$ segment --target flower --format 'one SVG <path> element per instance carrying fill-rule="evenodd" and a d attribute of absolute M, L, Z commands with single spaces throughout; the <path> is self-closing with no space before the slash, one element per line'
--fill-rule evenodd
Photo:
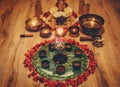
<path fill-rule="evenodd" d="M 51 14 L 49 10 L 47 13 L 46 11 L 43 15 L 43 17 L 47 18 L 47 17 Z"/>
<path fill-rule="evenodd" d="M 73 11 L 72 14 L 73 17 L 77 18 L 77 14 Z"/>

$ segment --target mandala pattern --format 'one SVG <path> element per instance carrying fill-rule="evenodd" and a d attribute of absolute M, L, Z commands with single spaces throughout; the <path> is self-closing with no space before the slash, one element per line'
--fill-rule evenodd
<path fill-rule="evenodd" d="M 70 85 L 72 85 L 74 87 L 78 87 L 78 85 L 82 83 L 87 80 L 87 79 L 89 75 L 94 73 L 95 71 L 96 65 L 97 67 L 96 61 L 95 61 L 93 52 L 91 51 L 87 45 L 81 44 L 80 43 L 75 41 L 74 39 L 58 38 L 57 39 L 55 38 L 56 39 L 46 40 L 36 45 L 29 50 L 25 55 L 26 57 L 24 61 L 24 66 L 29 69 L 30 72 L 28 76 L 29 77 L 33 76 L 33 80 L 37 81 L 41 81 L 39 82 L 44 83 L 45 86 L 50 87 L 67 87 Z M 55 51 L 49 49 L 49 45 L 54 43 L 56 45 L 57 43 L 61 43 L 64 44 L 63 46 L 66 46 L 66 44 L 71 44 L 71 52 L 70 49 L 57 49 L 56 47 Z M 75 51 L 79 49 L 80 50 L 82 51 L 81 56 L 77 55 L 75 55 Z M 42 55 L 40 56 L 41 51 L 43 51 L 43 49 L 46 54 L 47 55 Z M 76 61 L 78 66 L 77 67 L 73 66 L 73 63 L 76 63 Z M 59 59 L 58 53 L 61 53 L 62 51 L 62 55 Z M 43 67 L 44 62 L 46 62 L 46 63 Z M 59 65 L 59 70 L 58 68 Z M 64 48 L 66 47 L 62 47 Z M 58 72 L 59 71 L 61 72 Z"/>

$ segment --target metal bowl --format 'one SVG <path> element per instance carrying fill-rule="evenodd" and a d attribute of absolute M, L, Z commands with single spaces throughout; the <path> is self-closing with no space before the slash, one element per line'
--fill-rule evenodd
<path fill-rule="evenodd" d="M 33 18 L 29 18 L 25 21 L 26 27 L 26 29 L 29 31 L 37 31 L 41 28 L 43 24 L 43 20 L 37 17 L 31 17 Z"/>
<path fill-rule="evenodd" d="M 41 28 L 40 31 L 40 36 L 44 38 L 47 38 L 51 36 L 52 34 L 52 33 L 51 29 L 52 31 L 51 27 L 47 26 L 45 26 Z"/>
<path fill-rule="evenodd" d="M 95 14 L 84 14 L 86 15 L 82 15 L 79 19 L 79 22 L 82 28 L 82 32 L 88 35 L 98 35 L 100 30 L 103 28 L 104 20 L 102 17 Z"/>
<path fill-rule="evenodd" d="M 77 26 L 72 26 L 70 27 L 69 28 L 69 34 L 71 37 L 75 37 L 79 36 L 79 34 L 80 28 Z"/>

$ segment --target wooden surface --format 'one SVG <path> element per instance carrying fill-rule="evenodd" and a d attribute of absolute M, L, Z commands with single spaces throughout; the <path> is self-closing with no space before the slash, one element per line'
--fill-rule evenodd
<path fill-rule="evenodd" d="M 45 39 L 39 37 L 39 32 L 33 33 L 35 37 L 31 38 L 25 38 L 23 39 L 19 38 L 20 34 L 26 34 L 31 33 L 25 30 L 25 20 L 29 17 L 34 16 L 34 10 L 33 5 L 35 0 L 0 0 L 0 87 L 44 87 L 43 85 L 38 82 L 34 82 L 32 79 L 27 77 L 28 71 L 28 69 L 24 68 L 23 63 L 23 62 L 25 58 L 24 53 L 33 46 L 41 41 Z M 104 46 L 101 48 L 97 48 L 93 46 L 91 42 L 83 42 L 89 45 L 90 47 L 94 52 L 98 66 L 95 73 L 94 74 L 89 76 L 87 81 L 80 85 L 79 87 L 120 87 L 120 14 L 114 10 L 114 9 L 109 0 L 87 0 L 85 1 L 91 4 L 90 14 L 91 13 L 97 14 L 101 16 L 105 19 L 104 30 L 105 28 L 105 33 L 103 34 L 104 42 Z M 52 7 L 53 7 L 56 1 L 57 0 L 41 0 L 42 2 L 43 12 L 49 11 L 48 10 Z M 78 1 L 80 0 L 67 0 L 68 3 L 71 8 L 76 12 L 78 12 Z M 79 37 L 74 39 L 78 41 L 79 41 Z M 52 37 L 48 38 L 47 39 L 54 38 L 54 34 Z M 71 38 L 67 36 L 66 36 L 66 38 Z"/>

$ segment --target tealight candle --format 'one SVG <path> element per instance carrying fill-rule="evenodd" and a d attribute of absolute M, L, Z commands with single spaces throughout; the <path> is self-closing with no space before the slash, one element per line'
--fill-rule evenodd
<path fill-rule="evenodd" d="M 80 49 L 76 49 L 74 52 L 74 54 L 76 57 L 80 57 L 81 59 L 82 55 L 82 50 Z"/>
<path fill-rule="evenodd" d="M 46 50 L 40 50 L 39 55 L 40 58 L 45 58 L 47 54 Z"/>
<path fill-rule="evenodd" d="M 59 28 L 57 29 L 56 30 L 56 36 L 64 36 L 65 34 L 65 32 L 63 28 Z"/>

